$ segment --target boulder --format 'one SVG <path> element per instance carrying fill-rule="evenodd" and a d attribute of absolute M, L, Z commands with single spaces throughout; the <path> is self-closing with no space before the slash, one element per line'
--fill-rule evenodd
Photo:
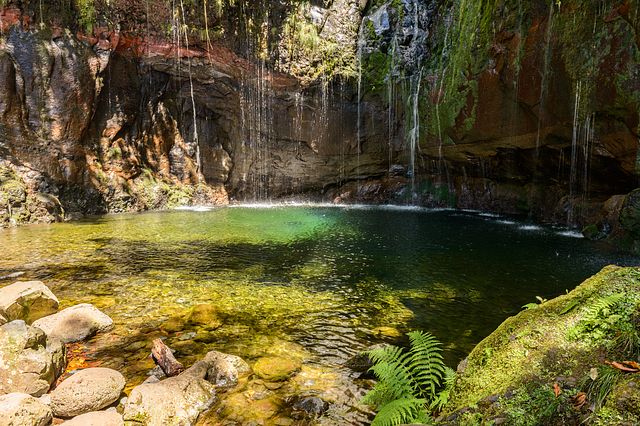
<path fill-rule="evenodd" d="M 39 396 L 47 392 L 50 386 L 62 372 L 65 366 L 65 348 L 58 340 L 48 338 L 43 331 L 35 327 L 29 326 L 22 320 L 17 320 L 0 326 L 0 394 L 15 392 L 21 392 L 35 396 Z"/>
<path fill-rule="evenodd" d="M 114 409 L 104 411 L 96 411 L 83 414 L 63 423 L 66 426 L 123 426 L 124 422 L 122 416 Z"/>
<path fill-rule="evenodd" d="M 37 399 L 27 394 L 21 393 L 12 393 L 0 396 L 0 426 L 46 426 L 51 424 L 53 417 L 51 409 Z"/>
<path fill-rule="evenodd" d="M 113 323 L 112 319 L 90 304 L 79 304 L 63 310 L 55 314 L 39 319 L 32 324 L 41 329 L 49 336 L 58 339 L 64 343 L 70 343 L 80 341 L 92 336 L 97 333 L 107 331 L 113 327 Z"/>
<path fill-rule="evenodd" d="M 211 304 L 201 304 L 193 307 L 189 315 L 188 320 L 189 324 L 201 327 L 205 329 L 211 330 L 219 328 L 222 324 L 221 320 L 219 318 L 216 306 Z"/>
<path fill-rule="evenodd" d="M 292 358 L 288 358 L 276 356 L 262 357 L 255 363 L 253 369 L 255 374 L 259 377 L 265 380 L 274 382 L 286 380 L 298 371 L 301 367 L 301 363 L 299 360 Z"/>
<path fill-rule="evenodd" d="M 159 382 L 139 385 L 132 390 L 124 406 L 123 419 L 128 424 L 143 424 L 149 426 L 163 426 L 168 424 L 177 425 L 191 425 L 195 423 L 200 413 L 210 408 L 216 400 L 215 386 L 204 379 L 212 365 L 208 361 L 199 361 L 179 375 Z"/>
<path fill-rule="evenodd" d="M 56 312 L 59 305 L 59 301 L 49 288 L 40 281 L 31 281 L 27 282 L 17 282 L 0 289 L 0 314 L 9 321 L 22 319 L 29 324 L 38 319 Z"/>
<path fill-rule="evenodd" d="M 209 364 L 206 377 L 208 381 L 218 387 L 234 387 L 238 382 L 238 377 L 251 371 L 249 365 L 243 360 L 240 357 L 215 351 L 210 351 L 203 360 Z"/>
<path fill-rule="evenodd" d="M 624 229 L 630 233 L 635 239 L 640 239 L 640 188 L 633 191 L 626 196 L 620 213 L 620 222 Z"/>
<path fill-rule="evenodd" d="M 58 417 L 68 418 L 91 412 L 100 410 L 112 404 L 118 400 L 125 386 L 125 378 L 117 371 L 106 368 L 89 368 L 79 371 L 61 383 L 50 394 L 51 407 L 54 414 Z"/>
<path fill-rule="evenodd" d="M 292 404 L 292 408 L 296 413 L 296 417 L 315 417 L 320 416 L 326 412 L 329 408 L 329 403 L 318 397 L 314 396 L 308 396 L 306 397 L 302 396 L 294 400 L 296 401 Z"/>

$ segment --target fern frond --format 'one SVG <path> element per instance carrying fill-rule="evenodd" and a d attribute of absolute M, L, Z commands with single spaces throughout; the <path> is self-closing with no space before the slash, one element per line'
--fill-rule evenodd
<path fill-rule="evenodd" d="M 436 397 L 433 401 L 430 406 L 431 410 L 436 410 L 440 411 L 448 402 L 454 386 L 457 375 L 456 371 L 448 367 L 446 367 L 443 380 L 444 384 L 444 388 L 438 393 Z"/>
<path fill-rule="evenodd" d="M 424 410 L 426 402 L 424 399 L 410 398 L 403 398 L 392 401 L 381 407 L 373 421 L 371 426 L 395 426 L 408 423 L 412 423 L 424 417 Z"/>
<path fill-rule="evenodd" d="M 379 381 L 378 383 L 383 385 L 385 395 L 389 397 L 389 400 L 404 398 L 412 395 L 415 388 L 415 385 L 410 375 L 405 366 L 397 362 L 382 362 L 374 365 L 370 370 L 375 374 Z"/>
<path fill-rule="evenodd" d="M 415 389 L 418 393 L 431 399 L 435 396 L 436 390 L 440 385 L 445 372 L 445 366 L 439 341 L 431 334 L 420 331 L 408 333 L 411 344 L 408 360 L 408 369 L 414 384 Z"/>
<path fill-rule="evenodd" d="M 593 321 L 602 313 L 607 310 L 609 310 L 617 304 L 623 298 L 623 294 L 619 293 L 614 293 L 596 301 L 588 307 L 586 308 L 585 313 L 582 320 L 586 322 Z"/>

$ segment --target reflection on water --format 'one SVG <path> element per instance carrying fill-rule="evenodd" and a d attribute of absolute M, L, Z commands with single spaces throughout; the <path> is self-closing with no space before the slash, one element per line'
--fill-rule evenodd
<path fill-rule="evenodd" d="M 398 340 L 398 335 L 412 329 L 430 330 L 445 344 L 448 363 L 453 365 L 502 321 L 539 296 L 550 298 L 572 288 L 606 264 L 634 262 L 603 251 L 591 242 L 560 234 L 558 229 L 535 227 L 489 215 L 461 212 L 365 207 L 340 208 L 303 206 L 269 208 L 255 206 L 196 211 L 182 211 L 115 216 L 64 224 L 36 226 L 0 231 L 0 276 L 24 270 L 23 279 L 40 279 L 49 284 L 65 306 L 81 302 L 93 303 L 113 318 L 118 327 L 112 332 L 73 349 L 83 354 L 86 365 L 96 362 L 122 370 L 132 386 L 140 382 L 153 364 L 148 357 L 149 342 L 155 336 L 166 336 L 177 356 L 188 363 L 212 349 L 234 353 L 251 360 L 263 355 L 285 353 L 304 360 L 306 369 L 332 373 L 334 388 L 327 384 L 323 395 L 337 403 L 332 410 L 349 409 L 348 398 L 357 399 L 362 389 L 340 365 L 353 354 L 376 342 Z M 214 304 L 221 328 L 206 329 L 186 321 L 190 308 L 201 303 Z"/>

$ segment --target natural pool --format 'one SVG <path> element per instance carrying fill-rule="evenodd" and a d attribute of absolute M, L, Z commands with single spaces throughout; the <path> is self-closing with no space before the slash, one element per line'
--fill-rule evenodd
<path fill-rule="evenodd" d="M 71 349 L 76 354 L 71 367 L 97 364 L 122 370 L 132 387 L 142 381 L 154 364 L 148 357 L 151 338 L 162 336 L 186 365 L 213 349 L 240 355 L 249 361 L 268 354 L 286 354 L 303 360 L 303 370 L 282 393 L 316 393 L 334 403 L 327 418 L 348 418 L 355 423 L 368 417 L 356 404 L 366 385 L 341 365 L 355 353 L 377 342 L 400 342 L 399 336 L 412 329 L 431 331 L 444 343 L 448 363 L 453 366 L 506 318 L 540 297 L 549 298 L 571 289 L 605 265 L 634 263 L 635 259 L 620 257 L 595 244 L 558 229 L 534 226 L 479 213 L 386 207 L 352 207 L 346 208 L 307 206 L 267 207 L 221 207 L 208 211 L 177 211 L 104 217 L 63 224 L 33 226 L 0 231 L 0 276 L 24 271 L 20 279 L 37 279 L 46 282 L 61 300 L 63 307 L 82 302 L 93 303 L 115 320 L 116 330 Z M 190 307 L 205 303 L 215 305 L 215 316 L 223 325 L 213 331 L 183 321 Z M 14 281 L 5 278 L 0 286 Z"/>

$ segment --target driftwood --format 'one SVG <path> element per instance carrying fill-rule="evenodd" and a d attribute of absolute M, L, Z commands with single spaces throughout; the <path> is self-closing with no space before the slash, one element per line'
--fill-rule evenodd
<path fill-rule="evenodd" d="M 161 339 L 158 338 L 153 340 L 151 352 L 155 362 L 163 371 L 167 377 L 172 377 L 177 375 L 184 371 L 184 366 L 176 360 L 171 350 Z"/>

